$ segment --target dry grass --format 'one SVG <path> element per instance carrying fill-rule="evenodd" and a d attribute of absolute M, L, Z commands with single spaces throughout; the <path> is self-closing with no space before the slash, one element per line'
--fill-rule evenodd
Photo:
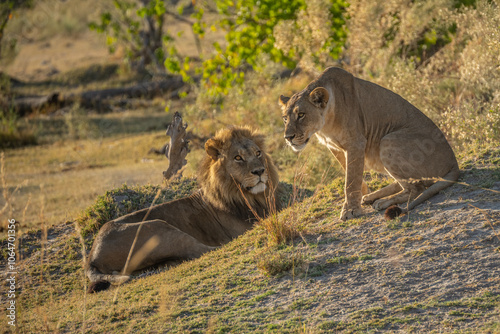
<path fill-rule="evenodd" d="M 39 146 L 6 151 L 5 175 L 7 180 L 6 189 L 13 189 L 22 185 L 10 201 L 17 216 L 25 206 L 28 196 L 32 195 L 32 202 L 26 215 L 26 222 L 20 222 L 25 227 L 39 227 L 40 185 L 44 184 L 46 222 L 50 226 L 73 218 L 99 195 L 124 183 L 130 185 L 161 182 L 161 173 L 169 162 L 163 157 L 146 154 L 152 147 L 160 148 L 168 138 L 160 130 L 168 121 L 168 115 L 161 111 L 160 102 L 156 108 L 102 115 L 94 114 L 87 115 L 86 111 L 76 106 L 63 116 L 53 116 L 49 119 L 41 116 L 30 120 L 30 127 L 37 129 L 39 141 L 46 144 Z M 200 101 L 192 105 L 187 104 L 183 116 L 189 124 L 189 130 L 202 138 L 210 136 L 212 131 L 228 124 L 226 119 L 231 119 L 234 124 L 252 124 L 268 136 L 267 144 L 280 171 L 280 179 L 294 183 L 296 164 L 304 164 L 302 173 L 307 176 L 301 185 L 313 187 L 321 181 L 324 170 L 329 170 L 327 181 L 339 175 L 339 169 L 330 168 L 333 162 L 331 154 L 314 141 L 306 153 L 296 156 L 282 141 L 280 112 L 269 112 L 270 106 L 277 105 L 272 96 L 284 91 L 290 93 L 310 79 L 305 75 L 287 83 L 276 83 L 256 74 L 248 85 L 248 89 L 256 90 L 254 96 L 258 96 L 258 104 L 251 96 L 232 92 L 223 110 L 216 111 L 213 118 L 199 117 L 204 113 L 195 106 L 209 106 Z M 187 167 L 184 174 L 188 177 L 196 175 L 198 164 L 204 154 L 202 142 L 192 141 Z M 273 89 L 274 95 L 264 93 L 269 89 Z M 178 101 L 171 108 L 186 102 Z"/>
<path fill-rule="evenodd" d="M 86 6 L 82 7 L 76 6 L 77 2 L 72 0 L 63 2 L 55 0 L 50 0 L 46 1 L 35 1 L 35 7 L 31 10 L 27 10 L 15 13 L 6 30 L 6 37 L 13 35 L 28 39 L 43 40 L 48 40 L 55 36 L 68 36 L 74 38 L 83 32 L 88 31 L 87 23 L 104 11 L 112 8 L 112 4 L 100 1 L 89 1 Z"/>

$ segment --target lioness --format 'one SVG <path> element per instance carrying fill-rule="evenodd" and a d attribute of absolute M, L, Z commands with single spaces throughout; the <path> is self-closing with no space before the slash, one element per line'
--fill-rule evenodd
<path fill-rule="evenodd" d="M 453 183 L 444 180 L 455 181 L 459 178 L 459 169 L 454 153 L 444 135 L 434 123 L 414 106 L 397 94 L 373 83 L 357 78 L 340 68 L 330 67 L 304 89 L 290 97 L 280 96 L 279 100 L 285 125 L 285 140 L 296 151 L 303 150 L 313 134 L 330 149 L 345 171 L 345 201 L 340 218 L 344 220 L 359 216 L 363 213 L 361 204 L 373 204 L 374 209 L 383 210 L 392 205 L 410 202 L 405 210 L 410 210 Z M 363 180 L 363 170 L 370 169 L 390 175 L 396 182 L 375 192 L 365 195 L 369 191 Z M 443 181 L 436 182 L 437 177 Z"/>
<path fill-rule="evenodd" d="M 147 209 L 140 210 L 106 223 L 101 229 L 95 239 L 86 268 L 86 274 L 92 282 L 103 281 L 118 283 L 126 281 L 132 272 L 172 260 L 196 258 L 242 234 L 252 227 L 257 215 L 263 218 L 271 210 L 280 208 L 279 201 L 275 195 L 278 184 L 278 173 L 270 157 L 265 151 L 263 136 L 253 132 L 248 128 L 234 127 L 219 132 L 205 143 L 206 155 L 200 167 L 198 181 L 201 189 L 189 197 L 154 206 L 151 210 Z M 123 271 L 135 238 L 136 240 L 127 268 Z"/>

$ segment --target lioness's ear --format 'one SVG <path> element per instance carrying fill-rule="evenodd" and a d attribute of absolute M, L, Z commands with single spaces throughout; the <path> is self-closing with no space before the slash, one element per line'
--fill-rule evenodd
<path fill-rule="evenodd" d="M 286 107 L 287 102 L 290 100 L 290 97 L 287 97 L 283 95 L 280 95 L 279 99 L 279 103 L 282 108 Z"/>
<path fill-rule="evenodd" d="M 220 156 L 221 144 L 218 140 L 210 139 L 205 143 L 205 148 L 206 152 L 213 160 L 217 160 L 219 157 Z"/>
<path fill-rule="evenodd" d="M 317 87 L 310 93 L 309 97 L 309 101 L 314 105 L 319 108 L 323 109 L 326 108 L 327 104 L 329 100 L 329 94 L 328 92 L 325 88 L 321 87 Z"/>

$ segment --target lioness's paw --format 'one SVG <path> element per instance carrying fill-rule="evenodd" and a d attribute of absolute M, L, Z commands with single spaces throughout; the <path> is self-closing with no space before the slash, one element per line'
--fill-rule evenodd
<path fill-rule="evenodd" d="M 364 214 L 364 213 L 363 209 L 359 207 L 357 208 L 347 208 L 344 206 L 341 213 L 340 218 L 341 220 L 346 221 L 346 220 L 358 217 Z"/>
<path fill-rule="evenodd" d="M 379 211 L 387 209 L 390 206 L 396 203 L 390 199 L 379 199 L 374 202 L 372 207 L 373 207 L 374 210 Z"/>
<path fill-rule="evenodd" d="M 361 203 L 363 205 L 369 205 L 373 203 L 374 201 L 374 200 L 370 195 L 369 193 L 368 195 L 364 195 L 362 198 Z"/>

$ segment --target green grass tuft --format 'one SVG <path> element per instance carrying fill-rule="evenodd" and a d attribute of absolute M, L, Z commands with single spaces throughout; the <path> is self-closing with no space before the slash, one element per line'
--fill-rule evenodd
<path fill-rule="evenodd" d="M 275 276 L 289 271 L 293 274 L 297 274 L 305 260 L 303 255 L 293 250 L 293 248 L 278 249 L 274 248 L 270 248 L 256 255 L 257 266 L 265 275 L 270 276 Z"/>

